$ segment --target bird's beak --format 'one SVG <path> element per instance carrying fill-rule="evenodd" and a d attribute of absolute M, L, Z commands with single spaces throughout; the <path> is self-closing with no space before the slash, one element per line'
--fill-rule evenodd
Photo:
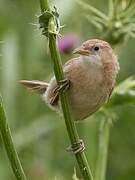
<path fill-rule="evenodd" d="M 91 53 L 87 50 L 86 50 L 81 46 L 77 48 L 73 51 L 73 54 L 78 54 L 86 56 L 89 56 L 90 54 Z"/>

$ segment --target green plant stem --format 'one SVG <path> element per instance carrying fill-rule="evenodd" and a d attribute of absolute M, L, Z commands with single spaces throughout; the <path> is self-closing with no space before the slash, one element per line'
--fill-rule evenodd
<path fill-rule="evenodd" d="M 14 174 L 15 175 L 17 180 L 27 180 L 26 176 L 25 175 L 22 167 L 17 153 L 14 146 L 10 130 L 9 126 L 7 122 L 2 101 L 2 97 L 0 95 L 0 129 L 1 135 L 6 151 L 13 170 Z"/>
<path fill-rule="evenodd" d="M 66 92 L 61 92 L 60 96 L 61 98 L 61 103 L 63 111 L 63 113 L 65 120 L 66 125 L 69 137 L 71 141 L 71 144 L 73 144 L 79 141 L 79 137 L 77 131 L 74 121 L 73 117 L 71 115 L 70 107 L 69 105 L 68 96 Z M 56 37 L 55 35 L 51 35 L 49 39 L 49 45 L 53 62 L 54 62 L 54 69 L 56 76 L 56 78 L 58 82 L 63 79 L 64 79 L 63 73 L 62 71 L 62 67 L 60 61 L 60 57 L 57 49 L 56 42 Z M 82 153 L 80 153 L 76 154 L 76 158 L 81 171 L 84 178 L 85 179 L 87 180 L 92 179 L 92 175 L 85 155 L 83 151 Z"/>
<path fill-rule="evenodd" d="M 74 118 L 72 117 L 70 108 L 68 96 L 67 92 L 65 92 L 61 91 L 60 94 L 61 103 L 64 117 L 67 130 L 72 146 L 73 144 L 78 142 L 79 141 L 79 137 L 77 131 L 74 121 Z M 49 36 L 49 45 L 50 51 L 54 66 L 54 71 L 57 82 L 59 85 L 59 81 L 63 80 L 64 78 L 64 77 L 61 60 L 59 52 L 57 46 L 57 35 L 50 33 Z M 84 152 L 80 152 L 75 155 L 82 175 L 84 180 L 93 180 L 92 174 L 89 167 L 86 157 Z M 45 10 L 50 9 L 49 6 L 48 1 L 40 0 L 41 11 L 44 12 Z M 53 33 L 53 28 L 52 31 Z M 43 10 L 44 8 L 44 11 Z"/>
<path fill-rule="evenodd" d="M 100 121 L 99 134 L 98 150 L 97 157 L 97 161 L 95 173 L 95 180 L 105 180 L 106 172 L 107 161 L 108 153 L 109 138 L 110 132 L 110 126 L 111 126 L 109 122 L 108 123 L 106 119 Z"/>
<path fill-rule="evenodd" d="M 40 5 L 42 14 L 45 10 L 49 10 L 49 4 L 48 0 L 42 1 L 44 0 L 40 0 Z"/>

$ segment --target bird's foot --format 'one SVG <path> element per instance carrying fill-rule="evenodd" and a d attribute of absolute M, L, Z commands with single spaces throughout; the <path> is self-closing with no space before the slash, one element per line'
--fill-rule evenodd
<path fill-rule="evenodd" d="M 65 90 L 69 89 L 70 85 L 70 80 L 66 79 L 59 81 L 57 86 L 56 87 L 53 91 L 54 94 L 56 94 L 60 92 L 61 91 L 67 91 Z"/>
<path fill-rule="evenodd" d="M 69 89 L 70 85 L 70 80 L 66 79 L 59 81 L 58 84 L 54 89 L 52 93 L 53 93 L 52 97 L 50 98 L 50 102 L 48 102 L 52 105 L 58 104 L 57 103 L 59 96 L 60 91 L 67 91 L 65 90 Z"/>
<path fill-rule="evenodd" d="M 79 139 L 79 141 L 74 143 L 66 149 L 68 150 L 66 151 L 71 151 L 72 153 L 76 155 L 76 154 L 81 153 L 85 150 L 85 148 L 83 140 Z"/>

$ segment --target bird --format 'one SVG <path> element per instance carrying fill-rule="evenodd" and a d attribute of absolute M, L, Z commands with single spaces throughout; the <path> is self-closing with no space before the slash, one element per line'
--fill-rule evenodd
<path fill-rule="evenodd" d="M 61 105 L 59 95 L 59 93 L 62 88 L 68 92 L 69 99 L 71 108 L 72 114 L 76 122 L 77 121 L 84 120 L 89 116 L 96 112 L 103 105 L 109 100 L 113 90 L 115 86 L 117 75 L 119 71 L 119 66 L 118 59 L 114 52 L 114 51 L 109 43 L 103 40 L 99 39 L 91 39 L 86 41 L 73 51 L 73 53 L 79 55 L 71 59 L 66 62 L 63 66 L 64 77 L 65 79 L 58 84 L 57 84 L 55 76 L 51 78 L 50 82 L 41 81 L 37 80 L 20 80 L 20 83 L 24 85 L 28 89 L 41 95 L 43 100 L 46 102 L 49 107 L 57 112 L 61 112 Z"/>

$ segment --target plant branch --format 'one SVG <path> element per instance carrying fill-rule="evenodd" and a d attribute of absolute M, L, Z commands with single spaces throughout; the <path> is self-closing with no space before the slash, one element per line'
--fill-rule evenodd
<path fill-rule="evenodd" d="M 41 0 L 40 1 L 40 5 L 42 14 L 45 10 L 49 10 L 49 5 L 48 0 L 45 1 Z"/>
<path fill-rule="evenodd" d="M 7 122 L 2 101 L 2 97 L 0 95 L 0 129 L 1 135 L 6 151 L 13 170 L 14 174 L 15 175 L 17 180 L 27 180 L 27 179 L 23 170 L 22 166 L 15 148 L 13 142 L 10 129 Z"/>
<path fill-rule="evenodd" d="M 108 151 L 109 140 L 110 130 L 110 124 L 107 119 L 102 119 L 99 125 L 100 126 L 99 129 L 99 140 L 98 145 L 97 160 L 95 174 L 95 180 L 105 180 L 107 163 Z"/>
<path fill-rule="evenodd" d="M 53 33 L 54 32 L 55 32 L 56 27 L 55 23 L 54 18 L 50 18 L 48 22 L 49 22 L 48 27 L 51 27 L 50 31 L 48 31 L 49 45 L 50 51 L 54 66 L 54 71 L 57 83 L 59 84 L 60 81 L 64 79 L 64 77 L 61 60 L 59 52 L 57 46 L 57 34 Z M 71 113 L 68 96 L 67 92 L 61 91 L 60 94 L 61 104 L 63 111 L 63 113 L 67 130 L 71 143 L 71 145 L 73 145 L 79 142 L 79 138 L 75 124 L 73 116 L 72 117 Z M 80 152 L 76 154 L 75 154 L 81 173 L 83 177 L 83 179 L 88 180 L 93 180 L 92 174 L 89 167 L 86 157 L 84 152 Z M 41 11 L 42 13 L 46 11 L 47 9 L 51 13 L 49 5 L 47 0 L 40 0 Z"/>

